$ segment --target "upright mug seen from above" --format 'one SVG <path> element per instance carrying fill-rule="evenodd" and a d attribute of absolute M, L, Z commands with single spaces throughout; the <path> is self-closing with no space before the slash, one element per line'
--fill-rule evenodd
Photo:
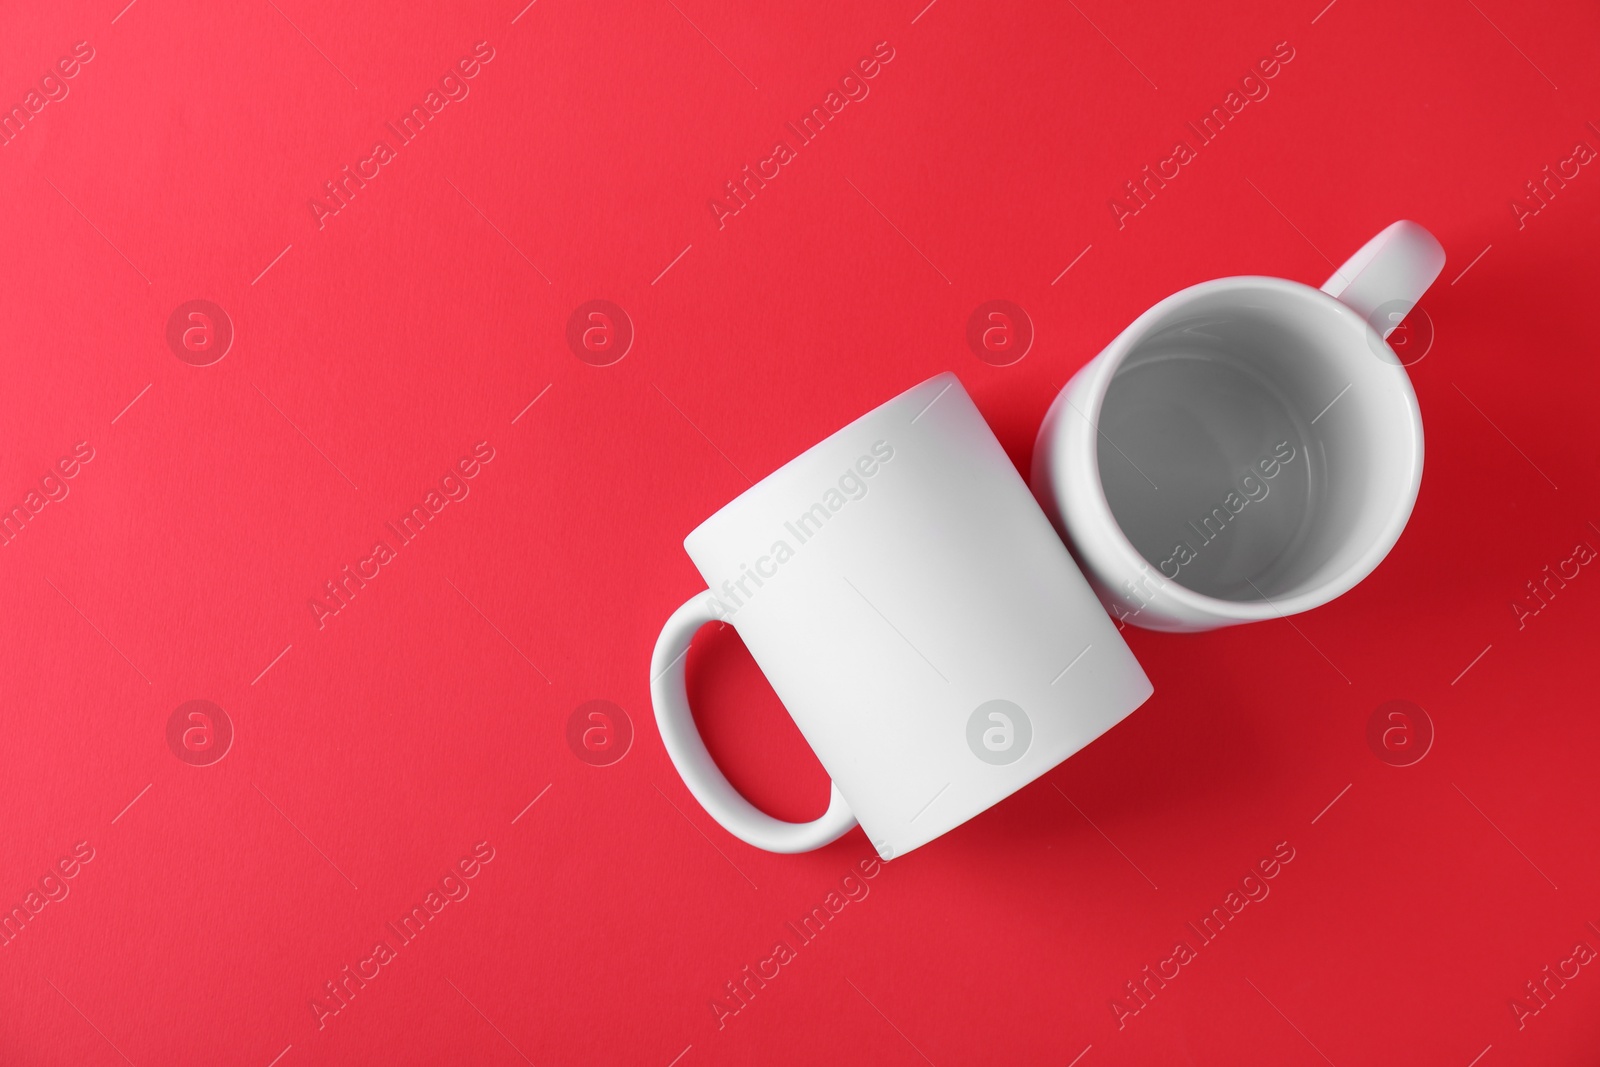
<path fill-rule="evenodd" d="M 1036 441 L 1031 482 L 1038 500 L 1068 543 L 1107 610 L 1121 621 L 1156 630 L 1197 631 L 1290 615 L 1331 601 L 1365 578 L 1395 545 L 1416 501 L 1424 461 L 1421 414 L 1407 371 L 1385 340 L 1439 275 L 1446 257 L 1436 238 L 1415 222 L 1400 221 L 1377 234 L 1318 290 L 1291 280 L 1253 276 L 1222 278 L 1183 289 L 1142 314 L 1067 383 L 1050 408 Z"/>

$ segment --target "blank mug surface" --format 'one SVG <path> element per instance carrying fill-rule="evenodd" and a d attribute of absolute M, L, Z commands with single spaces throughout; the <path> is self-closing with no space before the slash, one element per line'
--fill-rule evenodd
<path fill-rule="evenodd" d="M 909 390 L 849 425 L 758 483 L 690 533 L 684 544 L 710 589 L 680 608 L 674 619 L 721 619 L 733 625 L 834 782 L 836 790 L 884 858 L 901 855 L 969 819 L 1052 768 L 1124 718 L 1151 694 L 1151 685 L 992 432 L 954 375 L 945 373 Z M 665 673 L 653 690 L 669 753 L 698 799 L 732 831 L 763 847 L 788 839 L 727 796 L 725 779 L 681 731 L 681 675 Z M 656 658 L 671 673 L 684 628 L 669 621 L 670 643 L 658 642 Z"/>

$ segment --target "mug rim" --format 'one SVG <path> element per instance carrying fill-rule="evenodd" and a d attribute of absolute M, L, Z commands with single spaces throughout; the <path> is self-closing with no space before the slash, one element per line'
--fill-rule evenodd
<path fill-rule="evenodd" d="M 1316 586 L 1290 596 L 1238 602 L 1200 593 L 1165 575 L 1136 549 L 1113 513 L 1099 473 L 1099 418 L 1112 380 L 1132 350 L 1150 334 L 1155 326 L 1183 305 L 1202 297 L 1229 290 L 1256 290 L 1333 307 L 1337 314 L 1366 332 L 1368 344 L 1376 354 L 1387 343 L 1357 311 L 1319 289 L 1293 280 L 1263 275 L 1239 275 L 1208 280 L 1173 292 L 1140 314 L 1082 369 L 1088 373 L 1084 418 L 1071 421 L 1069 435 L 1078 437 L 1080 448 L 1066 449 L 1066 434 L 1051 446 L 1056 459 L 1075 457 L 1085 484 L 1093 487 L 1085 500 L 1092 512 L 1090 522 L 1099 528 L 1123 567 L 1134 571 L 1153 570 L 1161 576 L 1160 594 L 1175 608 L 1230 623 L 1262 621 L 1294 615 L 1334 600 L 1364 580 L 1391 551 L 1406 526 L 1419 493 L 1423 463 L 1423 437 L 1420 407 L 1405 367 L 1395 362 L 1396 384 L 1409 416 L 1407 427 L 1412 456 L 1406 486 L 1392 505 L 1379 536 L 1344 570 Z M 1071 382 L 1059 394 L 1066 397 Z"/>
<path fill-rule="evenodd" d="M 910 394 L 946 377 L 954 385 L 966 390 L 955 371 L 945 370 L 919 381 L 873 407 L 820 439 L 790 459 L 752 483 L 696 525 L 683 539 L 682 546 L 694 558 L 688 547 L 701 531 L 711 526 L 741 504 L 747 496 L 772 483 L 787 471 L 801 466 L 836 439 L 906 398 Z"/>

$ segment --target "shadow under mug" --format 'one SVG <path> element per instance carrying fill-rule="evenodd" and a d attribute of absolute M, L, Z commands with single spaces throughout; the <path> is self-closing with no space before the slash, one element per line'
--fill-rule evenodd
<path fill-rule="evenodd" d="M 673 612 L 657 640 L 651 663 L 651 696 L 665 748 L 695 799 L 728 831 L 760 849 L 792 853 L 822 847 L 859 822 L 883 859 L 901 855 L 975 816 L 1080 750 L 1140 705 L 1153 688 L 957 377 L 946 373 L 919 384 L 847 426 L 757 483 L 690 533 L 683 545 L 709 586 Z M 812 823 L 789 823 L 763 813 L 741 796 L 715 765 L 694 723 L 684 684 L 689 642 L 704 623 L 732 624 L 833 781 L 828 810 Z"/>
<path fill-rule="evenodd" d="M 1037 497 L 1073 551 L 1106 608 L 1121 621 L 1156 630 L 1195 631 L 1291 615 L 1333 600 L 1367 576 L 1394 546 L 1409 517 L 1420 486 L 1424 450 L 1420 410 L 1406 370 L 1385 340 L 1439 275 L 1445 255 L 1437 240 L 1418 224 L 1402 220 L 1381 231 L 1319 289 L 1273 277 L 1227 277 L 1183 289 L 1141 315 L 1066 384 L 1049 410 L 1036 442 L 1031 481 Z"/>

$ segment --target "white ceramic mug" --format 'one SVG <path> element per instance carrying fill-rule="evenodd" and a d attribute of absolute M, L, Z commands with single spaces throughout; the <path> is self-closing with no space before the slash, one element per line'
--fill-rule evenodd
<path fill-rule="evenodd" d="M 1147 310 L 1069 381 L 1050 408 L 1036 441 L 1031 482 L 1036 495 L 1072 549 L 1105 606 L 1117 619 L 1153 630 L 1195 631 L 1290 615 L 1339 597 L 1371 572 L 1395 544 L 1415 503 L 1422 473 L 1423 439 L 1419 407 L 1406 371 L 1385 340 L 1436 278 L 1445 263 L 1442 246 L 1420 225 L 1402 220 L 1374 237 L 1318 290 L 1284 279 L 1248 276 L 1217 279 L 1182 290 Z"/>
<path fill-rule="evenodd" d="M 709 586 L 672 613 L 657 642 L 651 664 L 652 697 L 663 742 L 680 775 L 701 805 L 730 832 L 754 846 L 776 852 L 799 852 L 827 845 L 859 822 L 883 858 L 903 855 L 983 811 L 1078 751 L 1144 702 L 1153 688 L 968 395 L 952 373 L 923 382 L 847 426 L 759 482 L 690 533 L 683 545 Z M 685 693 L 685 661 L 692 636 L 704 623 L 720 620 L 733 625 L 833 781 L 829 809 L 814 822 L 800 824 L 774 819 L 744 800 L 716 767 L 696 729 Z"/>

